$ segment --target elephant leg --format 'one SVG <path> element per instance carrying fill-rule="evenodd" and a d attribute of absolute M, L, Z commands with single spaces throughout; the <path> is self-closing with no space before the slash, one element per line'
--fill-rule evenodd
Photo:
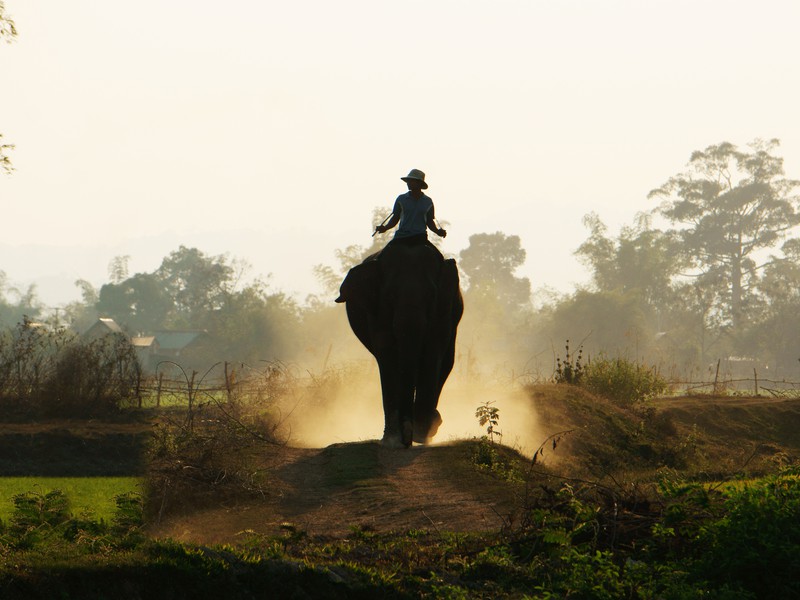
<path fill-rule="evenodd" d="M 422 364 L 418 378 L 416 392 L 416 397 L 414 405 L 414 433 L 413 438 L 414 442 L 426 444 L 435 436 L 442 421 L 441 416 L 437 409 L 438 401 L 441 389 L 439 373 L 439 361 L 434 358 L 430 358 Z"/>
<path fill-rule="evenodd" d="M 385 422 L 383 437 L 381 442 L 384 446 L 392 448 L 400 448 L 408 446 L 404 440 L 398 392 L 398 377 L 397 368 L 394 360 L 385 357 L 378 361 L 380 374 Z"/>
<path fill-rule="evenodd" d="M 411 446 L 413 439 L 414 396 L 415 396 L 414 382 L 412 377 L 401 374 L 399 383 L 398 406 L 399 419 L 402 443 L 406 447 Z"/>

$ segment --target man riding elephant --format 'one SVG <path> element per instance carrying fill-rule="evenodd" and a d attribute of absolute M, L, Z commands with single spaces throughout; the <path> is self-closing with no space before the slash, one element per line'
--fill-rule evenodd
<path fill-rule="evenodd" d="M 454 363 L 456 331 L 463 311 L 457 268 L 454 259 L 445 259 L 427 239 L 428 227 L 443 238 L 447 232 L 435 224 L 433 202 L 421 191 L 427 188 L 424 172 L 414 169 L 404 179 L 410 191 L 398 197 L 388 223 L 376 226 L 376 233 L 382 233 L 400 224 L 393 240 L 380 252 L 351 269 L 342 284 L 337 302 L 345 302 L 349 322 L 355 334 L 376 359 L 380 372 L 385 420 L 383 443 L 391 447 L 409 447 L 412 442 L 427 443 L 436 433 L 442 421 L 437 408 L 439 396 Z"/>

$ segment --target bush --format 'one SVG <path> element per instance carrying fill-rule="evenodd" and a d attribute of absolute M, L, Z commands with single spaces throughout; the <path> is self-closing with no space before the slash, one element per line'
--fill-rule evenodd
<path fill-rule="evenodd" d="M 76 340 L 64 346 L 57 355 L 54 365 L 45 382 L 43 408 L 45 413 L 74 416 L 98 416 L 118 410 L 123 402 L 129 400 L 135 395 L 141 376 L 141 370 L 133 347 L 123 334 L 113 334 L 87 343 Z"/>
<path fill-rule="evenodd" d="M 603 356 L 591 361 L 585 366 L 581 384 L 585 389 L 618 403 L 625 404 L 633 404 L 647 400 L 666 391 L 669 387 L 667 382 L 654 368 L 622 358 L 611 359 Z"/>
<path fill-rule="evenodd" d="M 745 588 L 759 593 L 759 597 L 778 598 L 800 597 L 800 583 L 796 575 L 800 570 L 800 468 L 794 467 L 783 472 L 727 491 L 724 516 L 701 530 L 699 537 L 699 571 L 704 577 L 721 582 L 737 582 Z"/>
<path fill-rule="evenodd" d="M 123 334 L 115 334 L 91 341 L 85 341 L 66 329 L 51 329 L 26 319 L 13 330 L 0 330 L 0 406 L 7 414 L 18 413 L 30 416 L 53 415 L 79 417 L 100 416 L 117 410 L 138 393 L 141 381 L 141 371 L 134 348 Z"/>

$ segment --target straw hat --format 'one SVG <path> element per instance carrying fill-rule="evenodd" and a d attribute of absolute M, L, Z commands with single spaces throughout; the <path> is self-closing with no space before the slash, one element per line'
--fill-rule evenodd
<path fill-rule="evenodd" d="M 422 189 L 426 189 L 429 187 L 425 181 L 425 173 L 420 170 L 416 169 L 412 169 L 407 176 L 400 178 L 404 181 L 408 182 L 408 180 L 416 180 L 422 182 Z"/>

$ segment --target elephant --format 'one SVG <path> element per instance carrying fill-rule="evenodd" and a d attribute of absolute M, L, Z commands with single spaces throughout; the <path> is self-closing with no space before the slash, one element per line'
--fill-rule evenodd
<path fill-rule="evenodd" d="M 378 363 L 382 393 L 385 423 L 382 445 L 395 448 L 410 447 L 412 442 L 427 444 L 437 432 L 442 420 L 437 407 L 442 388 L 453 367 L 457 328 L 463 312 L 463 304 L 455 259 L 444 259 L 440 252 L 429 242 L 413 245 L 391 242 L 380 252 L 350 269 L 340 287 L 340 294 L 336 301 L 345 303 L 347 316 L 352 330 Z"/>

